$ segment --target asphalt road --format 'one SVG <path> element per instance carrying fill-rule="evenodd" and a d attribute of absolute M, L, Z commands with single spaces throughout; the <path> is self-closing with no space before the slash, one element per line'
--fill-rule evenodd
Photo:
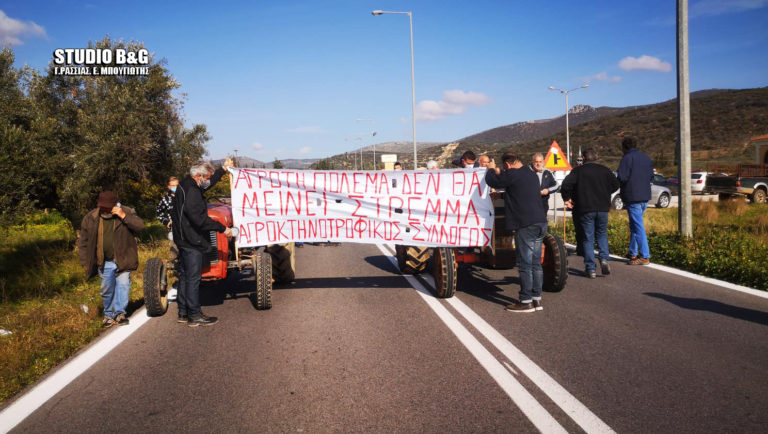
<path fill-rule="evenodd" d="M 531 314 L 509 313 L 503 307 L 518 296 L 517 270 L 461 269 L 457 297 L 442 301 L 428 294 L 430 277 L 401 277 L 384 250 L 373 245 L 345 244 L 339 247 L 308 246 L 297 251 L 297 282 L 274 289 L 272 310 L 256 311 L 249 296 L 254 284 L 249 274 L 231 276 L 227 281 L 203 286 L 204 312 L 221 318 L 215 326 L 192 328 L 176 323 L 175 305 L 162 317 L 152 319 L 17 426 L 14 432 L 242 432 L 581 432 L 765 432 L 768 421 L 768 338 L 768 300 L 645 267 L 633 267 L 614 261 L 613 274 L 590 280 L 581 275 L 581 258 L 569 256 L 572 273 L 563 293 L 544 293 L 544 311 Z"/>

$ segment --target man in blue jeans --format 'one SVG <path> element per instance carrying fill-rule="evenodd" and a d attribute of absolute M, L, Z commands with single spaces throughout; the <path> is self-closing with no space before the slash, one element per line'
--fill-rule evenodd
<path fill-rule="evenodd" d="M 627 256 L 629 260 L 628 265 L 645 265 L 649 264 L 650 253 L 647 238 L 644 227 L 643 217 L 648 202 L 651 198 L 651 183 L 653 176 L 653 165 L 651 159 L 644 153 L 638 150 L 635 139 L 627 136 L 622 142 L 622 150 L 624 154 L 619 166 L 617 174 L 621 188 L 621 197 L 625 205 L 629 218 L 630 236 L 629 251 Z"/>
<path fill-rule="evenodd" d="M 541 191 L 538 176 L 531 170 L 525 168 L 519 157 L 510 151 L 502 156 L 503 171 L 497 169 L 493 159 L 489 163 L 485 179 L 489 186 L 498 189 L 505 189 L 504 201 L 505 205 L 506 229 L 514 231 L 518 267 L 520 278 L 519 303 L 506 306 L 508 312 L 532 312 L 543 309 L 541 302 L 543 282 L 543 272 L 541 264 L 542 242 L 547 233 L 547 221 L 541 197 Z"/>
<path fill-rule="evenodd" d="M 611 194 L 619 188 L 619 182 L 609 168 L 597 163 L 599 157 L 597 151 L 592 148 L 587 148 L 583 154 L 584 164 L 574 169 L 567 175 L 562 184 L 561 193 L 566 205 L 574 208 L 573 216 L 578 216 L 578 222 L 574 223 L 579 225 L 584 236 L 582 253 L 584 258 L 585 275 L 590 278 L 596 278 L 596 267 L 594 251 L 595 240 L 597 241 L 602 275 L 607 275 L 611 272 L 609 262 L 610 255 L 607 234 L 608 215 L 610 210 Z"/>
<path fill-rule="evenodd" d="M 104 314 L 102 327 L 108 328 L 116 324 L 123 325 L 130 324 L 125 312 L 129 301 L 130 283 L 130 272 L 138 269 L 138 250 L 135 235 L 144 229 L 144 223 L 132 208 L 121 206 L 116 192 L 107 190 L 99 194 L 96 208 L 85 215 L 81 223 L 78 245 L 79 259 L 88 279 L 98 274 L 101 279 L 101 291 Z"/>

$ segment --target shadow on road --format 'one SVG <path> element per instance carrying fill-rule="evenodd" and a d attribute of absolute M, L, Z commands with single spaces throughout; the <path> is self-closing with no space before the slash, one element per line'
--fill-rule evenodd
<path fill-rule="evenodd" d="M 476 267 L 460 267 L 457 278 L 457 290 L 461 291 L 468 294 L 497 304 L 506 306 L 518 300 L 503 294 L 503 289 L 498 285 L 519 285 L 519 278 L 511 276 L 506 276 L 501 279 L 496 279 L 489 276 L 481 269 Z M 513 272 L 510 268 L 509 273 Z"/>
<path fill-rule="evenodd" d="M 367 263 L 381 270 L 391 273 L 395 273 L 399 274 L 399 271 L 388 258 L 387 256 L 381 255 L 374 256 L 369 256 L 364 259 Z"/>
<path fill-rule="evenodd" d="M 644 295 L 664 300 L 686 309 L 705 311 L 727 316 L 738 319 L 752 322 L 763 325 L 768 325 L 768 313 L 756 310 L 734 306 L 716 301 L 706 299 L 678 297 L 659 293 L 644 293 Z"/>

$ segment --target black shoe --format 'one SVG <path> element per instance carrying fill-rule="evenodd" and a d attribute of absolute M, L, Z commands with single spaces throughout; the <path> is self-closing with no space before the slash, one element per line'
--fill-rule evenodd
<path fill-rule="evenodd" d="M 122 313 L 121 313 L 115 318 L 115 322 L 121 326 L 130 324 L 129 323 L 129 319 Z"/>
<path fill-rule="evenodd" d="M 209 317 L 205 315 L 201 314 L 201 316 L 195 318 L 191 317 L 188 320 L 188 326 L 192 327 L 203 326 L 207 326 L 215 324 L 219 319 L 216 317 Z"/>
<path fill-rule="evenodd" d="M 178 315 L 177 322 L 180 323 L 187 323 L 189 318 L 188 317 L 187 315 Z"/>
<path fill-rule="evenodd" d="M 541 300 L 533 300 L 533 302 L 532 303 L 536 311 L 543 311 L 543 306 L 542 308 Z"/>
<path fill-rule="evenodd" d="M 602 275 L 609 275 L 611 274 L 611 270 L 610 265 L 608 261 L 600 261 Z"/>
<path fill-rule="evenodd" d="M 594 270 L 585 270 L 585 275 L 591 279 L 595 279 L 596 277 L 596 271 Z"/>

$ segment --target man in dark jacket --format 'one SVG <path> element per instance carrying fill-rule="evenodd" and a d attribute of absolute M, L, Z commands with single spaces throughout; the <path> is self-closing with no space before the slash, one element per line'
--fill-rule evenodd
<path fill-rule="evenodd" d="M 621 198 L 625 205 L 629 219 L 630 233 L 630 239 L 628 256 L 630 265 L 649 265 L 650 252 L 644 226 L 643 218 L 648 202 L 651 198 L 651 184 L 653 177 L 653 165 L 651 160 L 647 155 L 636 148 L 636 142 L 634 138 L 628 137 L 622 141 L 622 150 L 624 154 L 620 163 L 617 174 L 621 187 Z"/>
<path fill-rule="evenodd" d="M 610 169 L 597 163 L 598 155 L 596 150 L 589 148 L 583 154 L 585 164 L 572 170 L 562 183 L 561 192 L 564 201 L 573 207 L 575 211 L 574 215 L 578 215 L 580 224 L 584 235 L 583 255 L 586 275 L 590 278 L 596 278 L 596 267 L 594 253 L 594 245 L 597 240 L 602 275 L 610 274 L 609 260 L 610 256 L 607 235 L 607 228 L 611 194 L 619 188 L 619 182 Z"/>
<path fill-rule="evenodd" d="M 187 324 L 192 327 L 216 324 L 217 318 L 204 315 L 201 311 L 199 297 L 199 287 L 201 280 L 204 253 L 217 247 L 210 244 L 209 233 L 213 231 L 224 233 L 227 237 L 232 236 L 232 230 L 211 219 L 207 214 L 207 204 L 203 192 L 216 184 L 227 172 L 225 168 L 232 167 L 232 160 L 227 158 L 223 166 L 214 172 L 213 164 L 201 161 L 190 168 L 190 174 L 181 181 L 174 197 L 171 214 L 173 239 L 179 249 L 178 290 L 177 294 L 178 314 L 178 322 Z"/>
<path fill-rule="evenodd" d="M 144 222 L 131 208 L 120 206 L 117 194 L 112 191 L 104 191 L 98 196 L 97 208 L 89 212 L 82 220 L 78 242 L 79 260 L 86 273 L 86 278 L 89 279 L 98 273 L 101 279 L 101 292 L 104 309 L 103 327 L 109 327 L 115 324 L 126 325 L 130 322 L 126 316 L 126 309 L 129 301 L 130 283 L 130 272 L 138 269 L 138 251 L 135 235 L 144 229 Z"/>
<path fill-rule="evenodd" d="M 546 213 L 549 207 L 548 203 L 551 194 L 557 192 L 559 188 L 558 182 L 556 181 L 552 172 L 545 168 L 544 157 L 541 153 L 535 153 L 530 167 L 538 177 L 540 186 L 540 193 L 542 198 L 542 202 Z"/>
<path fill-rule="evenodd" d="M 543 309 L 541 303 L 543 280 L 543 272 L 541 264 L 542 243 L 548 229 L 546 215 L 542 204 L 539 181 L 535 173 L 524 166 L 517 155 L 509 151 L 502 156 L 503 171 L 498 170 L 493 159 L 489 164 L 485 179 L 490 188 L 505 189 L 505 207 L 506 229 L 514 231 L 518 268 L 520 276 L 520 288 L 519 303 L 507 306 L 507 310 L 513 312 L 532 312 Z"/>

